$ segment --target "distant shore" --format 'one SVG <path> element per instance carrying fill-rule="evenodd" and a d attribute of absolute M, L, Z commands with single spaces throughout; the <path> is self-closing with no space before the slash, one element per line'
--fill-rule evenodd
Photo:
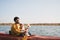
<path fill-rule="evenodd" d="M 60 23 L 32 23 L 29 25 L 58 25 L 56 26 L 60 25 Z M 14 23 L 0 23 L 0 25 L 12 25 Z M 26 25 L 28 24 L 23 24 Z"/>

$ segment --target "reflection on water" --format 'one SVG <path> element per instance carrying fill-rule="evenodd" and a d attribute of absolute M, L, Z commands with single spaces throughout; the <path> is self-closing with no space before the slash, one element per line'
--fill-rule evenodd
<path fill-rule="evenodd" d="M 36 26 L 31 26 L 29 29 L 29 30 L 31 33 L 32 34 L 40 35 L 53 36 L 60 36 L 60 26 L 38 26 L 34 25 Z M 0 25 L 0 32 L 7 33 L 8 34 L 11 27 L 8 25 L 2 26 L 4 25 Z"/>

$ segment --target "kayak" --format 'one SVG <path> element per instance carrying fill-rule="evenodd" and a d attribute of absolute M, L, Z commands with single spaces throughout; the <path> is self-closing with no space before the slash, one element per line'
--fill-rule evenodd
<path fill-rule="evenodd" d="M 27 40 L 60 40 L 60 37 L 50 36 L 43 36 L 31 35 L 32 36 L 28 36 Z M 0 33 L 0 40 L 22 40 L 22 37 L 12 36 L 12 35 Z"/>

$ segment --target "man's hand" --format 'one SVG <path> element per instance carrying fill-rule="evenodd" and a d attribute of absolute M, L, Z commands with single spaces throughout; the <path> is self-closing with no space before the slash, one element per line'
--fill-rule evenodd
<path fill-rule="evenodd" d="M 27 24 L 28 27 L 30 27 L 30 24 Z"/>
<path fill-rule="evenodd" d="M 27 28 L 24 30 L 27 30 L 30 26 L 31 28 L 30 24 L 27 24 Z"/>

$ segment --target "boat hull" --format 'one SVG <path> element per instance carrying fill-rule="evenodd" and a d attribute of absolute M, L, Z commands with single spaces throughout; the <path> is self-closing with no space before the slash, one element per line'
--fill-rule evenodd
<path fill-rule="evenodd" d="M 33 36 L 28 36 L 28 39 L 26 40 L 60 40 L 60 37 L 48 36 L 43 36 L 31 35 Z M 7 34 L 4 34 L 0 33 L 0 40 L 22 40 L 22 37 L 18 37 Z"/>

